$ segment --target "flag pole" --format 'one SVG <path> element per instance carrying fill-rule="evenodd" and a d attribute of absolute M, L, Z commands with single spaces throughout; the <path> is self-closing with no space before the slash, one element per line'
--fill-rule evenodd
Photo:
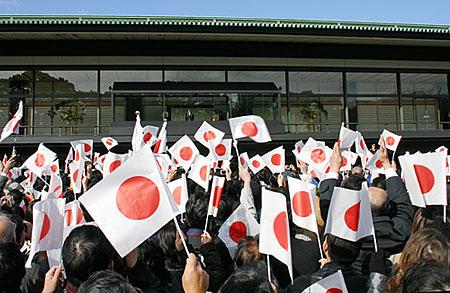
<path fill-rule="evenodd" d="M 237 156 L 238 164 L 239 168 L 241 165 L 240 161 L 240 157 L 237 145 L 238 143 L 236 139 L 233 139 L 233 145 L 235 149 Z"/>
<path fill-rule="evenodd" d="M 443 207 L 443 222 L 446 223 L 447 221 L 446 222 L 447 213 L 447 209 L 446 211 L 447 206 L 445 204 Z"/>
<path fill-rule="evenodd" d="M 204 232 L 207 232 L 208 222 L 209 218 L 209 214 L 207 214 L 205 225 L 204 230 Z"/>
<path fill-rule="evenodd" d="M 270 283 L 272 282 L 271 279 L 271 274 L 270 259 L 268 254 L 266 255 L 267 259 L 267 265 L 268 275 L 268 279 Z"/>
<path fill-rule="evenodd" d="M 188 257 L 189 257 L 189 250 L 185 241 L 183 232 L 182 232 L 177 219 L 174 213 L 172 211 L 173 217 L 173 219 L 177 230 L 180 236 L 180 238 L 182 242 L 183 246 Z"/>
<path fill-rule="evenodd" d="M 321 257 L 321 259 L 324 259 L 323 250 L 322 251 L 322 246 L 320 238 L 319 233 L 317 233 L 317 240 L 318 244 Z"/>
<path fill-rule="evenodd" d="M 373 235 L 372 233 L 374 245 L 375 251 L 376 253 L 378 251 L 377 242 L 375 234 L 375 231 L 373 231 Z"/>

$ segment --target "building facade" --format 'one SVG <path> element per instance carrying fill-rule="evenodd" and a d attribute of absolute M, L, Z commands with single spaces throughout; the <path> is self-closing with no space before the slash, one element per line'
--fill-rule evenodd
<path fill-rule="evenodd" d="M 375 142 L 381 130 L 386 128 L 404 136 L 403 148 L 412 150 L 450 144 L 450 26 L 286 20 L 170 17 L 35 16 L 0 16 L 0 125 L 4 125 L 15 111 L 19 100 L 24 101 L 25 108 L 22 126 L 15 142 L 25 147 L 42 141 L 58 146 L 77 138 L 94 138 L 98 143 L 101 136 L 113 135 L 123 144 L 130 143 L 135 110 L 139 110 L 144 121 L 150 124 L 160 124 L 163 119 L 169 120 L 169 141 L 174 141 L 184 134 L 193 134 L 201 121 L 210 121 L 226 131 L 226 118 L 249 114 L 261 115 L 268 122 L 273 134 L 274 144 L 290 144 L 309 136 L 330 141 L 336 140 L 341 122 L 362 132 L 369 142 Z M 15 138 L 9 138 L 1 147 L 9 147 Z"/>

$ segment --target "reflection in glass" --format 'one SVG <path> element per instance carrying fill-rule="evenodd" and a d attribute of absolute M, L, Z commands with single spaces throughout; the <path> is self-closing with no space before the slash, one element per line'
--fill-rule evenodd
<path fill-rule="evenodd" d="M 182 71 L 174 71 L 168 70 L 170 71 L 165 71 L 165 81 L 184 82 L 225 82 L 225 71 L 186 71 L 188 70 Z"/>
<path fill-rule="evenodd" d="M 435 98 L 402 98 L 402 114 L 403 130 L 434 130 L 439 129 L 439 99 Z"/>
<path fill-rule="evenodd" d="M 445 74 L 429 74 L 407 73 L 401 73 L 401 85 L 403 94 L 412 95 L 443 95 L 448 94 L 447 79 Z"/>
<path fill-rule="evenodd" d="M 396 97 L 348 97 L 349 117 L 351 123 L 357 123 L 357 129 L 360 131 L 380 131 L 385 128 L 389 128 L 391 130 L 399 130 L 399 112 L 398 101 Z"/>
<path fill-rule="evenodd" d="M 396 77 L 396 73 L 346 73 L 347 85 L 347 90 L 348 94 L 359 94 L 382 95 L 393 95 L 397 93 Z"/>

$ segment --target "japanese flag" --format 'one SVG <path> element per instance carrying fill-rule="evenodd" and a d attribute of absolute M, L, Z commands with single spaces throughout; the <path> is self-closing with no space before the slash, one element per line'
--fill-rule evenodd
<path fill-rule="evenodd" d="M 247 168 L 249 164 L 249 162 L 250 160 L 247 152 L 246 152 L 239 154 L 239 162 L 240 166 L 244 167 L 242 168 Z"/>
<path fill-rule="evenodd" d="M 353 165 L 355 164 L 358 157 L 358 155 L 357 154 L 350 151 L 344 151 L 341 153 L 342 159 L 342 163 L 340 171 L 347 171 L 351 170 L 352 166 Z"/>
<path fill-rule="evenodd" d="M 69 164 L 69 169 L 71 181 L 72 188 L 74 193 L 81 193 L 82 191 L 82 178 L 84 170 L 85 161 L 82 159 L 79 161 L 73 161 L 73 162 Z"/>
<path fill-rule="evenodd" d="M 29 191 L 32 192 L 34 191 L 33 186 L 36 181 L 37 177 L 32 171 L 27 171 L 25 174 L 25 176 L 28 178 L 21 182 L 21 185 L 24 189 Z"/>
<path fill-rule="evenodd" d="M 374 230 L 371 211 L 366 182 L 364 182 L 361 190 L 353 190 L 336 187 L 334 189 L 330 205 L 324 234 L 330 234 L 350 241 L 355 242 L 364 237 L 374 234 Z"/>
<path fill-rule="evenodd" d="M 364 138 L 361 133 L 357 132 L 358 135 L 355 141 L 355 146 L 356 152 L 361 158 L 362 159 L 365 157 L 368 151 L 367 145 L 366 144 Z"/>
<path fill-rule="evenodd" d="M 140 151 L 125 162 L 121 167 L 87 191 L 79 200 L 90 214 L 122 258 L 156 232 L 174 217 L 173 212 L 174 204 L 169 189 L 159 170 L 154 156 L 148 144 Z"/>
<path fill-rule="evenodd" d="M 20 119 L 21 120 L 23 116 L 23 102 L 21 101 L 20 100 L 18 109 L 12 118 L 8 122 L 4 127 L 2 133 L 1 132 L 0 142 L 4 140 L 8 137 L 13 133 L 19 134 Z"/>
<path fill-rule="evenodd" d="M 263 143 L 271 141 L 271 137 L 264 120 L 260 117 L 255 115 L 248 115 L 229 119 L 229 123 L 233 139 L 237 139 L 247 137 L 258 143 Z"/>
<path fill-rule="evenodd" d="M 374 156 L 374 154 L 372 154 L 368 149 L 364 158 L 362 156 L 361 159 L 362 166 L 365 170 L 367 166 L 367 165 Z"/>
<path fill-rule="evenodd" d="M 47 198 L 61 198 L 64 196 L 63 189 L 62 180 L 60 176 L 55 174 L 51 174 L 50 178 L 50 182 L 47 196 L 49 197 Z"/>
<path fill-rule="evenodd" d="M 185 135 L 177 141 L 169 150 L 169 152 L 174 160 L 176 160 L 177 165 L 182 166 L 185 171 L 189 170 L 196 156 L 200 153 L 197 148 L 190 138 L 186 135 Z"/>
<path fill-rule="evenodd" d="M 93 140 L 78 140 L 76 141 L 72 141 L 71 144 L 72 148 L 76 151 L 78 146 L 80 145 L 79 152 L 80 152 L 79 155 L 81 155 L 83 157 L 92 158 L 93 150 Z"/>
<path fill-rule="evenodd" d="M 185 213 L 185 207 L 188 200 L 188 192 L 186 178 L 185 174 L 182 174 L 181 178 L 178 179 L 168 183 L 168 186 L 174 201 L 177 207 L 179 215 L 180 214 Z"/>
<path fill-rule="evenodd" d="M 285 151 L 283 146 L 281 146 L 263 155 L 262 157 L 265 162 L 267 166 L 271 171 L 273 173 L 280 173 L 284 171 L 285 167 Z"/>
<path fill-rule="evenodd" d="M 133 131 L 132 140 L 132 149 L 134 153 L 136 153 L 142 148 L 144 144 L 143 139 L 143 128 L 141 124 L 141 119 L 139 114 L 137 114 L 136 117 L 136 121 L 135 126 Z"/>
<path fill-rule="evenodd" d="M 8 158 L 6 154 L 4 154 L 2 162 L 3 165 L 7 165 L 6 164 L 8 160 Z"/>
<path fill-rule="evenodd" d="M 27 261 L 26 267 L 31 267 L 31 262 L 36 252 L 60 248 L 62 247 L 63 237 L 64 210 L 65 204 L 65 199 L 50 199 L 50 198 L 36 203 L 33 207 L 33 225 L 31 241 L 31 249 L 29 258 Z"/>
<path fill-rule="evenodd" d="M 409 193 L 412 204 L 421 207 L 425 207 L 425 205 L 447 205 L 446 169 L 445 168 L 446 154 L 443 152 L 434 152 L 425 154 L 417 153 L 413 155 L 408 155 L 400 156 L 399 159 L 402 169 L 406 187 Z"/>
<path fill-rule="evenodd" d="M 37 151 L 26 160 L 23 165 L 22 168 L 27 168 L 39 177 L 41 177 L 43 172 L 47 169 L 48 166 L 52 164 L 52 162 L 56 159 L 57 155 L 54 152 L 47 148 L 41 143 L 38 148 Z"/>
<path fill-rule="evenodd" d="M 65 164 L 68 165 L 73 159 L 74 161 L 74 155 L 72 147 L 70 147 L 66 158 L 65 160 Z"/>
<path fill-rule="evenodd" d="M 303 141 L 301 140 L 297 142 L 296 141 L 294 148 L 294 154 L 299 154 L 304 145 Z"/>
<path fill-rule="evenodd" d="M 80 203 L 78 200 L 73 200 L 75 201 L 70 202 L 65 205 L 64 216 L 64 232 L 65 238 L 70 232 L 70 231 L 78 225 L 86 222 L 85 217 L 84 219 L 84 214 L 81 208 Z"/>
<path fill-rule="evenodd" d="M 349 129 L 345 127 L 344 128 L 344 123 L 342 123 L 340 130 L 338 142 L 338 145 L 341 150 L 348 150 L 351 148 L 355 141 L 358 137 L 358 132 Z"/>
<path fill-rule="evenodd" d="M 156 154 L 161 154 L 166 152 L 167 134 L 167 123 L 168 122 L 164 121 L 160 131 L 159 132 L 158 137 L 155 143 L 153 148 L 153 152 Z"/>
<path fill-rule="evenodd" d="M 215 145 L 219 144 L 222 140 L 225 134 L 225 133 L 218 129 L 212 126 L 208 123 L 205 120 L 194 135 L 194 137 L 197 141 L 203 145 L 208 148 L 210 148 L 210 145 Z"/>
<path fill-rule="evenodd" d="M 250 159 L 249 163 L 249 167 L 251 170 L 253 174 L 255 174 L 266 167 L 266 163 L 264 159 L 259 155 L 257 154 Z"/>
<path fill-rule="evenodd" d="M 100 139 L 108 151 L 114 147 L 118 145 L 118 141 L 111 137 L 104 137 Z"/>
<path fill-rule="evenodd" d="M 306 229 L 312 231 L 318 235 L 318 230 L 316 217 L 315 210 L 314 199 L 316 188 L 316 186 L 312 184 L 304 182 L 301 180 L 292 177 L 288 177 L 288 182 L 290 198 L 292 215 L 292 220 L 298 227 Z"/>
<path fill-rule="evenodd" d="M 441 152 L 445 153 L 447 157 L 446 160 L 446 173 L 447 171 L 446 175 L 449 176 L 450 176 L 450 156 L 448 156 L 448 149 L 446 147 L 442 146 L 438 148 L 434 151 L 437 152 Z"/>
<path fill-rule="evenodd" d="M 344 278 L 341 269 L 336 272 L 320 280 L 304 290 L 302 293 L 348 293 Z"/>
<path fill-rule="evenodd" d="M 210 160 L 207 158 L 201 155 L 197 155 L 195 159 L 192 167 L 190 171 L 189 172 L 188 178 L 192 179 L 193 181 L 202 187 L 206 190 L 208 189 L 209 181 Z"/>
<path fill-rule="evenodd" d="M 17 179 L 21 174 L 21 169 L 18 167 L 14 167 L 9 170 L 7 175 L 8 177 L 9 178 L 13 180 Z"/>
<path fill-rule="evenodd" d="M 321 171 L 325 170 L 328 164 L 333 151 L 332 149 L 326 146 L 324 142 L 319 141 L 315 141 L 313 138 L 309 138 L 307 142 L 302 149 L 298 155 L 298 159 L 305 162 L 314 169 Z"/>
<path fill-rule="evenodd" d="M 157 161 L 158 167 L 159 165 L 160 170 L 164 177 L 167 177 L 169 171 L 174 167 L 173 164 L 173 163 L 168 154 L 155 154 L 155 157 Z"/>
<path fill-rule="evenodd" d="M 381 139 L 384 139 L 385 144 L 386 148 L 390 150 L 395 152 L 400 141 L 402 137 L 402 136 L 397 135 L 385 129 L 384 129 L 382 133 L 379 141 L 378 144 L 381 145 Z"/>
<path fill-rule="evenodd" d="M 143 129 L 143 134 L 142 139 L 143 137 L 143 143 L 145 144 L 149 143 L 150 145 L 154 145 L 156 142 L 159 128 L 154 126 L 145 126 Z"/>
<path fill-rule="evenodd" d="M 103 175 L 104 177 L 109 175 L 110 174 L 119 167 L 129 158 L 129 154 L 118 154 L 110 152 L 108 152 L 105 157 L 105 159 L 103 163 Z"/>
<path fill-rule="evenodd" d="M 221 164 L 220 168 L 225 171 L 230 167 L 230 160 L 223 160 Z"/>
<path fill-rule="evenodd" d="M 222 225 L 219 230 L 219 237 L 227 247 L 229 251 L 231 256 L 234 257 L 235 252 L 240 241 L 246 236 L 256 236 L 259 232 L 259 225 L 251 213 L 240 204 L 236 209 L 230 216 Z"/>
<path fill-rule="evenodd" d="M 375 153 L 366 164 L 365 167 L 367 169 L 371 171 L 371 172 L 375 172 L 379 174 L 384 174 L 385 172 L 383 165 L 380 159 L 380 150 L 377 150 Z"/>
<path fill-rule="evenodd" d="M 228 160 L 231 158 L 232 148 L 232 139 L 223 139 L 222 141 L 215 145 L 211 145 L 211 153 L 213 158 L 217 161 Z"/>
<path fill-rule="evenodd" d="M 287 266 L 290 274 L 291 280 L 293 280 L 292 258 L 291 249 L 289 226 L 286 201 L 285 197 L 283 194 L 267 190 L 267 189 L 262 188 L 262 204 L 260 226 L 260 239 L 259 248 L 260 252 L 269 255 L 271 255 L 276 258 Z"/>
<path fill-rule="evenodd" d="M 225 181 L 225 177 L 213 176 L 211 189 L 210 198 L 208 206 L 208 215 L 212 215 L 213 217 L 217 217 L 218 210 L 220 206 L 221 196 L 222 198 L 223 189 Z"/>

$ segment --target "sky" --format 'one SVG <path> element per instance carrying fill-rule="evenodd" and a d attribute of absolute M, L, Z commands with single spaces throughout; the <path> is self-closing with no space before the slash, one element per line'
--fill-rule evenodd
<path fill-rule="evenodd" d="M 0 0 L 0 14 L 37 14 L 41 15 L 60 14 L 109 15 L 184 16 L 212 16 L 292 19 L 321 20 L 338 20 L 376 22 L 383 22 L 437 24 L 445 24 L 450 25 L 450 0 L 351 0 L 238 0 L 110 0 Z"/>

